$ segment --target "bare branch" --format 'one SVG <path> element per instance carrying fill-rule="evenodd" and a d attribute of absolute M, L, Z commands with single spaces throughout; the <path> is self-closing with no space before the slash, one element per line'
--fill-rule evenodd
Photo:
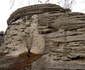
<path fill-rule="evenodd" d="M 11 10 L 14 5 L 15 1 L 16 0 L 11 0 L 9 1 L 13 3 L 10 4 L 12 4 L 10 8 Z"/>
<path fill-rule="evenodd" d="M 45 3 L 48 3 L 49 1 L 50 0 L 46 0 Z M 41 0 L 38 0 L 38 2 L 43 3 Z"/>

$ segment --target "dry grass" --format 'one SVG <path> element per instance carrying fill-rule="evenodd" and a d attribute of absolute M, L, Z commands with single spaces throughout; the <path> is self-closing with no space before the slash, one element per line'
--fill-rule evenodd
<path fill-rule="evenodd" d="M 0 52 L 0 56 L 4 56 L 9 53 L 6 53 Z"/>
<path fill-rule="evenodd" d="M 31 63 L 35 61 L 40 58 L 41 55 L 40 54 L 36 54 L 30 53 L 30 57 L 29 58 L 27 52 L 21 54 L 16 58 L 12 60 L 11 58 L 11 62 L 15 62 L 13 64 L 6 68 L 4 68 L 0 69 L 1 70 L 24 70 L 26 68 L 31 68 Z M 10 60 L 9 59 L 9 61 L 10 61 Z"/>

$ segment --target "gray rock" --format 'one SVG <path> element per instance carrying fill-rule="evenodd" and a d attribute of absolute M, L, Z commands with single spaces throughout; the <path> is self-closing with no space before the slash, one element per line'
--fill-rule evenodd
<path fill-rule="evenodd" d="M 36 61 L 32 64 L 32 66 L 34 69 L 35 70 L 42 70 L 43 68 L 47 70 L 52 70 L 52 68 L 58 70 L 60 69 L 65 70 L 63 69 L 70 70 L 76 70 L 80 69 L 81 70 L 85 69 L 85 18 L 85 14 L 79 13 L 73 13 L 68 10 L 68 11 L 59 7 L 59 6 L 52 4 L 42 4 L 40 5 L 36 5 L 24 7 L 17 10 L 13 13 L 11 15 L 8 20 L 8 27 L 6 31 L 4 39 L 5 41 L 5 47 L 4 52 L 7 52 L 7 50 L 10 54 L 10 56 L 17 56 L 22 53 L 27 52 L 29 49 L 30 51 L 31 52 L 37 54 L 42 54 L 42 57 L 41 57 Z"/>

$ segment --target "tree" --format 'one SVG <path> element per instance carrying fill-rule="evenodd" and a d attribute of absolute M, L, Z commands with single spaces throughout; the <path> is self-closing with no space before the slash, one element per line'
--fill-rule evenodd
<path fill-rule="evenodd" d="M 71 10 L 71 7 L 75 4 L 75 0 L 65 0 L 64 7 L 66 8 L 70 8 Z"/>
<path fill-rule="evenodd" d="M 43 0 L 37 0 L 33 0 L 35 4 L 35 1 L 38 3 L 44 4 L 42 3 L 48 3 L 50 0 L 44 0 L 45 1 L 43 2 Z M 11 5 L 10 8 L 11 10 L 14 5 L 15 5 L 15 1 L 17 0 L 10 0 Z M 32 0 L 26 0 L 28 1 L 28 4 L 29 6 Z M 23 4 L 23 2 L 24 0 L 20 0 L 18 1 L 22 3 L 19 4 Z"/>
<path fill-rule="evenodd" d="M 57 4 L 58 2 L 58 4 L 62 4 L 64 8 L 71 9 L 72 7 L 76 2 L 76 0 L 58 0 Z"/>
<path fill-rule="evenodd" d="M 23 38 L 26 43 L 26 47 L 28 51 L 28 57 L 30 57 L 30 48 L 31 50 L 30 40 L 28 36 L 27 34 L 27 36 Z"/>
<path fill-rule="evenodd" d="M 11 5 L 10 8 L 11 10 L 14 5 L 15 1 L 16 0 L 10 0 Z"/>
<path fill-rule="evenodd" d="M 63 4 L 61 5 L 65 8 L 67 8 L 71 9 L 72 7 L 76 2 L 76 0 L 56 0 L 57 4 Z M 24 1 L 28 1 L 28 5 L 30 5 L 31 2 L 34 2 L 34 4 L 38 3 L 42 3 L 41 4 L 50 2 L 50 0 L 19 0 L 20 4 L 23 4 Z M 11 10 L 12 8 L 15 4 L 15 1 L 18 1 L 16 0 L 10 0 L 11 5 L 10 8 Z M 84 2 L 85 0 L 82 1 Z"/>
<path fill-rule="evenodd" d="M 48 3 L 49 1 L 50 0 L 45 0 L 45 3 Z M 41 0 L 38 0 L 38 2 L 43 3 Z"/>

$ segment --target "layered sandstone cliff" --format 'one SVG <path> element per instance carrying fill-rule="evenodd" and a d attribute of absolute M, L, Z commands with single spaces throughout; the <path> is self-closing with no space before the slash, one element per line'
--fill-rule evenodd
<path fill-rule="evenodd" d="M 73 13 L 69 11 L 71 10 L 66 10 L 56 5 L 52 4 L 40 4 L 42 5 L 37 5 L 25 7 L 21 8 L 17 10 L 9 17 L 8 22 L 8 27 L 5 34 L 5 47 L 4 52 L 6 52 L 10 53 L 10 55 L 18 56 L 18 55 L 27 51 L 30 50 L 31 53 L 37 54 L 41 54 L 42 56 L 36 61 L 31 64 L 32 65 L 32 69 L 30 70 L 54 70 L 52 69 L 61 70 L 59 69 L 64 70 L 64 69 L 68 70 L 70 69 L 75 70 L 79 69 L 81 70 L 85 69 L 85 19 L 85 15 L 81 13 Z"/>

